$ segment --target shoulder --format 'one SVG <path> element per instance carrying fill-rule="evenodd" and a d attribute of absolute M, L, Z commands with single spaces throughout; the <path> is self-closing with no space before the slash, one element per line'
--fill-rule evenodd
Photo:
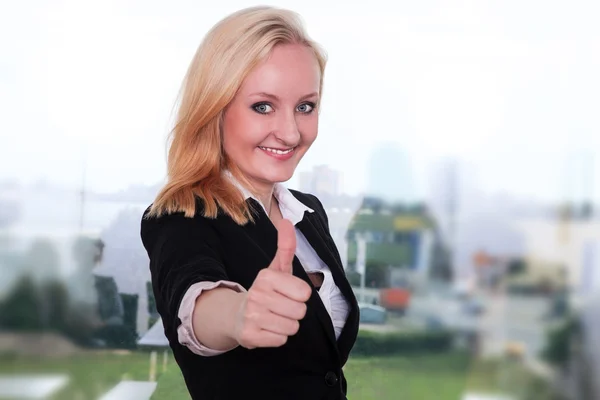
<path fill-rule="evenodd" d="M 210 239 L 215 236 L 213 224 L 211 220 L 202 216 L 201 202 L 199 202 L 195 215 L 191 217 L 187 217 L 183 212 L 177 212 L 155 216 L 150 213 L 152 205 L 149 205 L 143 213 L 140 222 L 140 234 L 143 244 L 147 249 L 156 245 L 165 240 L 175 240 L 184 239 L 201 238 L 205 241 Z"/>

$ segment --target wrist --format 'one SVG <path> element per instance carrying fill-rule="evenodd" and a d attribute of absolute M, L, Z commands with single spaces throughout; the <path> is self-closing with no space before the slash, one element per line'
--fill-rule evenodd
<path fill-rule="evenodd" d="M 247 299 L 247 292 L 242 292 L 240 293 L 236 293 L 229 304 L 228 310 L 224 310 L 229 317 L 228 320 L 228 324 L 226 327 L 226 336 L 233 341 L 239 346 L 239 335 L 242 328 L 244 315 L 245 306 Z"/>

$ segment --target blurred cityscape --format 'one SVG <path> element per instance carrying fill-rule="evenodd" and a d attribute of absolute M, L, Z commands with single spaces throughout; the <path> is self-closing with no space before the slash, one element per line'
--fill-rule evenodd
<path fill-rule="evenodd" d="M 600 189 L 599 136 L 600 80 L 600 3 L 587 0 L 572 2 L 527 1 L 339 2 L 276 0 L 276 5 L 298 11 L 306 21 L 308 31 L 329 53 L 318 138 L 304 157 L 288 187 L 315 194 L 325 205 L 332 234 L 361 307 L 360 333 L 345 369 L 350 400 L 600 400 Z M 165 137 L 173 122 L 172 112 L 181 81 L 202 36 L 226 14 L 256 4 L 245 0 L 213 2 L 93 2 L 33 0 L 0 4 L 0 399 L 103 400 L 189 399 L 168 345 L 149 285 L 148 259 L 139 237 L 140 217 L 161 186 L 165 168 Z"/>
<path fill-rule="evenodd" d="M 358 196 L 344 194 L 344 173 L 322 164 L 298 174 L 299 190 L 317 195 L 328 212 L 331 233 L 341 253 L 346 272 L 361 303 L 361 334 L 412 339 L 415 348 L 403 351 L 409 354 L 421 347 L 424 354 L 442 352 L 464 354 L 469 366 L 465 368 L 465 389 L 468 385 L 469 368 L 500 362 L 512 362 L 532 377 L 532 382 L 544 382 L 547 398 L 590 399 L 600 396 L 597 377 L 600 372 L 598 294 L 600 290 L 600 222 L 591 199 L 579 202 L 548 204 L 530 202 L 504 194 L 488 197 L 479 191 L 476 179 L 468 174 L 469 167 L 456 158 L 444 159 L 431 167 L 429 194 L 421 201 L 401 182 L 413 180 L 411 162 L 388 147 L 384 156 L 375 153 L 374 159 L 397 171 L 398 181 L 377 181 L 378 164 L 374 167 L 367 193 Z M 161 321 L 153 305 L 147 257 L 139 239 L 139 218 L 160 187 L 139 185 L 116 193 L 98 194 L 41 181 L 28 186 L 11 180 L 0 182 L 0 351 L 6 361 L 38 356 L 49 359 L 76 358 L 84 354 L 112 354 L 115 350 L 148 352 L 150 383 L 156 380 L 157 349 L 163 352 L 165 367 L 168 357 Z M 372 338 L 373 342 L 367 355 L 394 350 Z M 58 390 L 70 381 L 54 379 L 44 383 Z M 523 393 L 511 393 L 511 382 L 494 389 L 514 397 Z M 369 347 L 361 342 L 355 350 L 358 358 Z M 73 394 L 87 399 L 88 389 Z"/>

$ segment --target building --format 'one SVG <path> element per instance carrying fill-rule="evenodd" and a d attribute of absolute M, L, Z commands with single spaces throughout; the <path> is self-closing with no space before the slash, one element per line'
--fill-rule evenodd
<path fill-rule="evenodd" d="M 424 207 L 418 206 L 411 207 L 389 206 L 377 199 L 367 198 L 350 223 L 347 235 L 348 244 L 347 255 L 348 270 L 357 271 L 358 238 L 364 238 L 367 243 L 366 248 L 366 286 L 393 287 L 417 284 L 419 281 L 427 281 L 433 273 L 431 267 L 437 263 L 436 257 L 437 253 L 436 249 L 441 243 L 435 222 L 429 215 Z"/>
<path fill-rule="evenodd" d="M 529 262 L 530 274 L 549 274 L 548 265 L 560 265 L 566 272 L 566 281 L 570 296 L 570 303 L 582 327 L 581 335 L 573 338 L 578 346 L 570 346 L 576 350 L 570 361 L 572 388 L 576 391 L 583 380 L 589 381 L 589 394 L 572 398 L 597 398 L 600 393 L 599 378 L 600 374 L 600 221 L 595 218 L 568 218 L 564 216 L 558 219 L 533 219 L 519 221 L 516 225 L 524 233 L 526 256 Z"/>
<path fill-rule="evenodd" d="M 342 172 L 333 169 L 326 165 L 314 166 L 312 171 L 299 172 L 299 190 L 305 192 L 313 194 L 320 198 L 323 197 L 333 197 L 341 195 L 342 185 Z"/>
<path fill-rule="evenodd" d="M 528 266 L 541 268 L 545 265 L 556 264 L 563 266 L 566 272 L 567 286 L 577 298 L 584 298 L 593 293 L 600 291 L 600 240 L 600 221 L 594 219 L 584 220 L 570 220 L 531 219 L 517 221 L 515 225 L 522 233 L 525 246 L 525 258 L 530 262 Z M 537 270 L 532 273 L 542 273 Z"/>

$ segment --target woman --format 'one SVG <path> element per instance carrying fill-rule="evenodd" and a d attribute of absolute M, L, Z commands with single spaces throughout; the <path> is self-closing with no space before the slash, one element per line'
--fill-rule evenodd
<path fill-rule="evenodd" d="M 358 307 L 328 228 L 328 220 L 320 201 L 312 195 L 286 189 L 281 183 L 290 179 L 297 165 L 317 136 L 325 57 L 317 45 L 308 38 L 295 13 L 266 6 L 239 11 L 218 23 L 208 34 L 197 51 L 187 74 L 168 156 L 168 182 L 145 213 L 141 226 L 141 237 L 150 259 L 153 289 L 165 332 L 193 399 L 346 399 L 346 383 L 342 370 L 356 338 L 358 327 Z"/>

